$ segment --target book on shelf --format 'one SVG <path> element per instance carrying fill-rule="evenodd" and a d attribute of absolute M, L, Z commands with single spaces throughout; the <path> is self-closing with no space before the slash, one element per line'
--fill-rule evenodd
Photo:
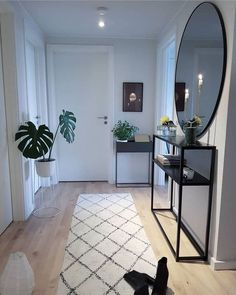
<path fill-rule="evenodd" d="M 165 165 L 168 166 L 178 166 L 180 165 L 180 161 L 181 161 L 180 155 L 168 155 L 170 154 L 164 155 L 158 154 L 156 158 L 156 160 L 158 160 L 161 164 L 165 166 Z M 186 160 L 184 160 L 184 165 L 186 162 Z"/>

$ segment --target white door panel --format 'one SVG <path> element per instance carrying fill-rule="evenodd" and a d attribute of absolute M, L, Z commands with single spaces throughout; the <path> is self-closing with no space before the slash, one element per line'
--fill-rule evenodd
<path fill-rule="evenodd" d="M 108 72 L 109 68 L 108 59 L 108 53 L 104 52 L 65 52 L 55 52 L 54 59 L 54 82 L 55 87 L 54 91 L 55 95 L 57 115 L 64 109 L 73 111 L 77 119 L 76 137 L 74 144 L 67 144 L 61 136 L 58 137 L 58 153 L 59 175 L 59 180 L 64 181 L 73 181 L 108 180 L 108 164 L 110 129 L 108 124 L 104 124 L 106 120 L 97 118 L 99 117 L 108 116 L 109 99 L 108 86 Z"/>
<path fill-rule="evenodd" d="M 9 169 L 8 146 L 7 140 L 6 123 L 5 105 L 4 98 L 3 81 L 2 70 L 2 59 L 0 58 L 0 140 L 0 153 L 1 157 L 0 166 L 0 234 L 5 230 L 7 226 L 11 223 L 13 218 L 12 213 L 12 202 L 11 198 L 10 179 Z M 1 43 L 0 46 L 0 57 L 2 56 L 1 53 Z"/>

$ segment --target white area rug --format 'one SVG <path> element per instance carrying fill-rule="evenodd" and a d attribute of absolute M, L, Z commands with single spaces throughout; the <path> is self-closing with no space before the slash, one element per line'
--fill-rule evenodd
<path fill-rule="evenodd" d="M 68 240 L 65 252 L 64 262 L 60 278 L 58 290 L 58 295 L 72 294 L 85 295 L 97 295 L 108 294 L 133 295 L 134 291 L 125 281 L 122 277 L 125 273 L 134 269 L 141 272 L 145 272 L 154 277 L 155 275 L 157 262 L 145 233 L 131 196 L 130 194 L 83 194 L 79 196 L 74 212 Z"/>

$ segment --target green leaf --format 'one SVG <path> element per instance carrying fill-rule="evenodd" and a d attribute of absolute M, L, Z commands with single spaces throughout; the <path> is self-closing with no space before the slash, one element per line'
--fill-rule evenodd
<path fill-rule="evenodd" d="M 53 133 L 50 132 L 49 128 L 45 125 L 40 125 L 38 129 L 37 128 L 31 121 L 27 121 L 25 125 L 21 125 L 18 130 L 18 131 L 15 135 L 15 139 L 16 141 L 20 139 L 21 139 L 20 143 L 18 145 L 19 150 L 23 153 L 23 156 L 27 158 L 36 159 L 45 155 L 49 150 L 52 145 L 53 141 Z"/>
<path fill-rule="evenodd" d="M 59 120 L 60 132 L 68 143 L 72 143 L 74 141 L 75 135 L 74 130 L 76 126 L 76 119 L 73 112 L 63 110 L 61 115 L 59 116 Z"/>

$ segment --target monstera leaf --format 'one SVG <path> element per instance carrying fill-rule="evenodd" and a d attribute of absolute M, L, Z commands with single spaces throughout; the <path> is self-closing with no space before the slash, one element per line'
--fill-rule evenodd
<path fill-rule="evenodd" d="M 68 143 L 72 143 L 74 140 L 75 135 L 74 131 L 75 127 L 76 119 L 74 115 L 74 113 L 67 111 L 63 110 L 61 116 L 60 114 L 59 119 L 60 133 L 61 133 Z"/>
<path fill-rule="evenodd" d="M 16 141 L 20 139 L 21 139 L 20 143 L 18 145 L 19 150 L 23 153 L 24 157 L 34 159 L 36 159 L 40 157 L 44 157 L 44 156 L 49 150 L 52 146 L 53 142 L 53 133 L 50 132 L 49 128 L 45 125 L 40 125 L 38 129 L 36 127 L 31 121 L 27 121 L 25 125 L 21 125 L 18 130 L 18 131 L 15 135 L 15 139 Z"/>

